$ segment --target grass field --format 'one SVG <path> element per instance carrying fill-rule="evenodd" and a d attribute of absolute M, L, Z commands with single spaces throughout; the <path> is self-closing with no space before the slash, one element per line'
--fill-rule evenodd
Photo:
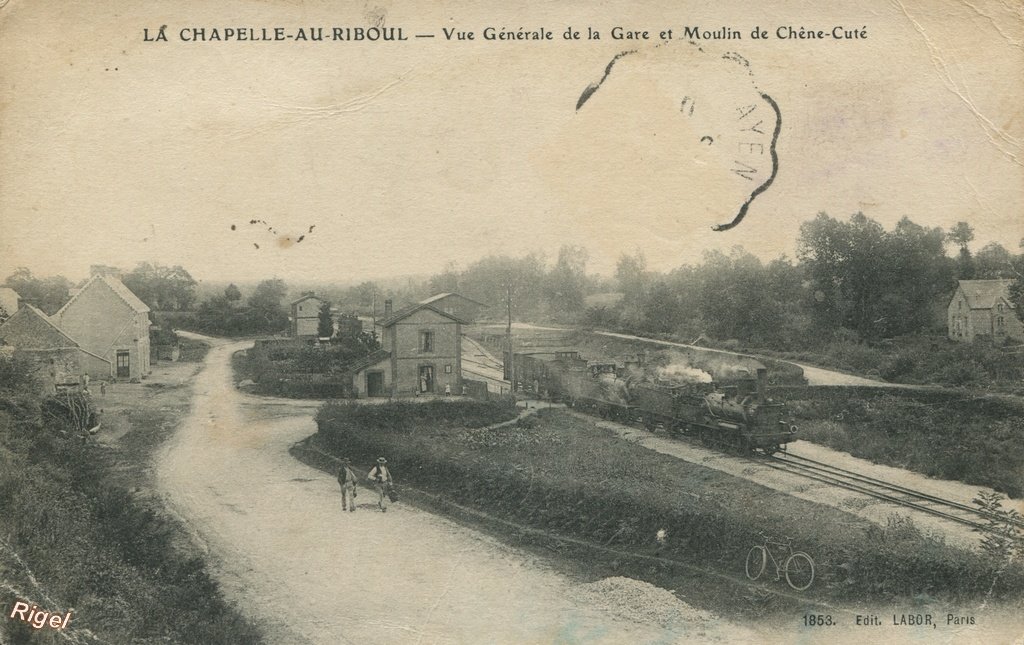
<path fill-rule="evenodd" d="M 444 403 L 452 408 L 438 425 L 426 414 L 399 427 L 374 423 L 355 406 L 325 404 L 318 416 L 319 431 L 312 439 L 313 445 L 367 464 L 378 454 L 387 455 L 399 480 L 459 504 L 479 509 L 518 524 L 632 552 L 688 562 L 702 562 L 742 578 L 745 554 L 762 531 L 774 536 L 789 535 L 819 563 L 820 578 L 815 591 L 820 597 L 909 597 L 925 589 L 938 596 L 1020 595 L 1024 572 L 1018 564 L 1001 569 L 1004 563 L 952 548 L 922 535 L 907 522 L 897 521 L 887 530 L 830 507 L 806 502 L 726 474 L 641 448 L 588 421 L 558 410 L 542 411 L 539 418 L 494 430 L 449 422 L 459 416 L 455 403 Z M 656 573 L 640 565 L 628 573 L 647 579 Z M 387 405 L 371 407 L 384 419 Z M 657 540 L 661 530 L 668 538 Z"/>

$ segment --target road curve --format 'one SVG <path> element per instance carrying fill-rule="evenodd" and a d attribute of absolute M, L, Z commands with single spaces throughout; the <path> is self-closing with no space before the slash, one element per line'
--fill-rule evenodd
<path fill-rule="evenodd" d="M 342 513 L 337 483 L 330 477 L 291 458 L 288 446 L 315 431 L 310 402 L 266 401 L 239 393 L 232 384 L 230 354 L 251 344 L 216 342 L 196 380 L 193 409 L 157 460 L 157 483 L 169 504 L 209 552 L 215 574 L 230 598 L 267 628 L 270 642 L 345 643 L 536 643 L 569 642 L 603 643 L 732 640 L 745 630 L 725 623 L 663 627 L 645 625 L 573 600 L 575 584 L 530 556 L 449 521 L 398 503 L 386 515 L 373 509 L 370 490 L 361 489 L 357 513 Z"/>

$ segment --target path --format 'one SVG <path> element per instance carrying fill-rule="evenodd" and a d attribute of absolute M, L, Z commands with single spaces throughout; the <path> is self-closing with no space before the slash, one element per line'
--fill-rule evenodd
<path fill-rule="evenodd" d="M 809 385 L 816 386 L 858 386 L 903 388 L 916 386 L 910 386 L 879 381 L 790 361 L 782 361 L 796 365 L 804 370 L 804 375 Z M 645 342 L 659 345 L 692 349 L 733 356 L 761 358 L 754 354 L 735 352 L 670 341 L 665 341 L 612 332 L 595 331 L 596 334 L 617 338 Z"/>
<path fill-rule="evenodd" d="M 660 590 L 636 597 L 632 609 L 626 596 L 610 604 L 593 600 L 593 585 L 579 585 L 548 568 L 542 561 L 449 521 L 399 503 L 387 515 L 373 510 L 370 491 L 361 489 L 357 513 L 342 513 L 338 486 L 333 478 L 298 462 L 288 454 L 288 446 L 315 431 L 312 402 L 261 399 L 238 393 L 232 382 L 230 355 L 250 344 L 214 342 L 204 370 L 196 377 L 194 408 L 158 460 L 157 480 L 170 505 L 208 550 L 216 575 L 231 599 L 267 628 L 269 643 L 554 643 L 737 642 L 751 638 L 746 629 L 693 612 L 682 601 L 672 608 L 680 618 L 667 628 L 628 620 L 631 611 L 640 612 Z"/>

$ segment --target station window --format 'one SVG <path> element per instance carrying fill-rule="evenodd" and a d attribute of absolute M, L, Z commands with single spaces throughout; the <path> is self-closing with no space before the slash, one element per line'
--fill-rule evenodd
<path fill-rule="evenodd" d="M 420 352 L 434 352 L 434 331 L 420 331 Z"/>

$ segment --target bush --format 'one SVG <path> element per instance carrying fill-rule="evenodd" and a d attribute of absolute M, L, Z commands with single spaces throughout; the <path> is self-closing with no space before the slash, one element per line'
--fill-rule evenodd
<path fill-rule="evenodd" d="M 5 571 L 12 585 L 43 592 L 62 608 L 76 607 L 81 627 L 89 627 L 104 642 L 147 642 L 164 639 L 175 642 L 229 643 L 260 643 L 261 633 L 227 605 L 202 561 L 176 549 L 176 532 L 171 523 L 118 483 L 119 468 L 105 449 L 77 432 L 78 424 L 58 403 L 43 403 L 36 398 L 34 405 L 0 392 L 0 533 L 5 537 L 0 552 L 0 569 L 12 550 L 32 573 L 23 573 L 22 565 Z M 11 621 L 0 623 L 0 642 L 5 634 L 16 643 Z M 12 597 L 6 592 L 0 595 L 0 605 Z"/>
<path fill-rule="evenodd" d="M 1005 399 L 970 397 L 939 391 L 836 387 L 796 387 L 776 389 L 775 394 L 787 402 L 789 411 L 801 429 L 801 438 L 880 463 L 914 470 L 930 476 L 988 486 L 1014 497 L 1024 495 L 1024 472 L 1019 465 L 1024 462 L 1024 405 Z"/>

